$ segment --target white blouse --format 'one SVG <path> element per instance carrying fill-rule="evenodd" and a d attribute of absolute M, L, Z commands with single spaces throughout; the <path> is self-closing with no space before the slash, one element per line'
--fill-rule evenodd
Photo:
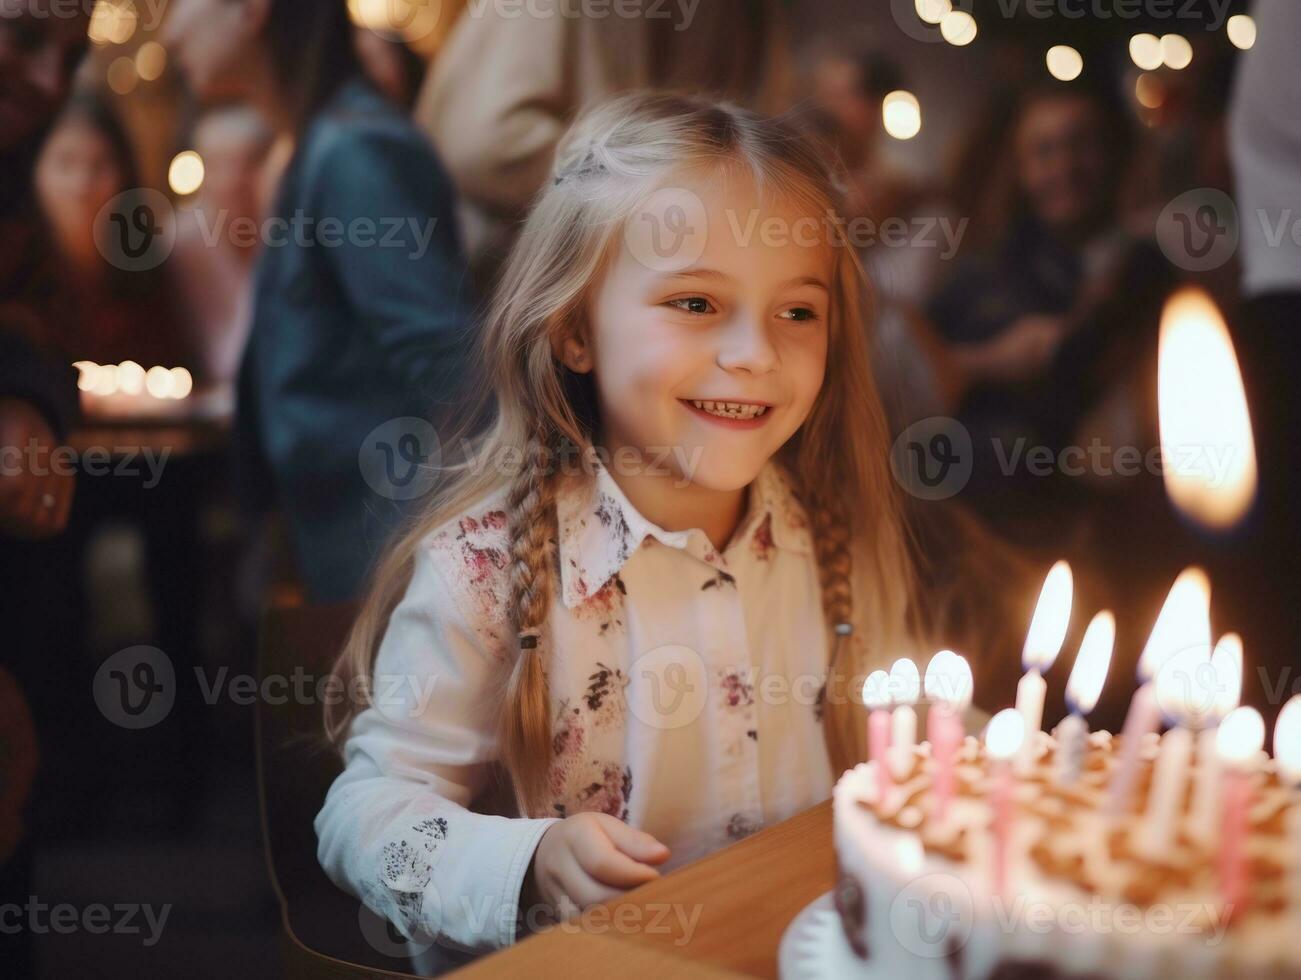
<path fill-rule="evenodd" d="M 550 786 L 554 816 L 530 820 L 511 816 L 496 752 L 495 702 L 518 649 L 507 614 L 509 552 L 504 489 L 428 536 L 417 553 L 410 589 L 395 610 L 377 655 L 371 705 L 355 718 L 345 749 L 346 764 L 316 820 L 319 859 L 330 878 L 412 937 L 432 937 L 454 946 L 491 949 L 514 941 L 521 884 L 541 835 L 556 819 L 582 811 L 602 810 L 652 834 L 672 850 L 667 869 L 689 862 L 828 797 L 833 783 L 819 716 L 829 639 L 807 517 L 776 464 L 769 462 L 749 488 L 747 512 L 722 555 L 699 529 L 673 532 L 658 528 L 634 509 L 607 470 L 563 484 L 557 499 L 560 588 L 553 598 L 544 645 L 554 717 Z"/>

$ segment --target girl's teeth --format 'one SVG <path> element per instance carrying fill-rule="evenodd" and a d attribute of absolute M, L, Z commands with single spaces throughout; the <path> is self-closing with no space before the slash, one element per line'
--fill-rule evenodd
<path fill-rule="evenodd" d="M 752 419 L 762 415 L 767 411 L 767 406 L 743 405 L 745 404 L 710 401 L 692 400 L 692 404 L 699 409 L 720 417 L 742 419 Z"/>

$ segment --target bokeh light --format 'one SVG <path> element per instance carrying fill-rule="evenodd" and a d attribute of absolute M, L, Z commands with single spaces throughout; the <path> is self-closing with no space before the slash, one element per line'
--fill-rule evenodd
<path fill-rule="evenodd" d="M 1065 45 L 1058 45 L 1049 49 L 1046 58 L 1047 68 L 1052 76 L 1061 81 L 1071 81 L 1079 77 L 1083 70 L 1084 64 L 1083 58 L 1079 51 L 1072 47 Z"/>
<path fill-rule="evenodd" d="M 203 161 L 199 154 L 192 150 L 186 150 L 176 155 L 171 162 L 168 172 L 168 182 L 173 193 L 183 196 L 196 192 L 202 185 L 205 174 Z"/>
<path fill-rule="evenodd" d="M 883 100 L 882 109 L 883 124 L 888 134 L 897 140 L 908 140 L 914 138 L 920 131 L 922 125 L 920 104 L 915 95 L 905 90 L 898 90 L 888 94 Z"/>
<path fill-rule="evenodd" d="M 153 81 L 159 78 L 165 69 L 167 60 L 166 49 L 159 43 L 154 40 L 143 43 L 136 53 L 134 64 L 136 72 L 143 81 Z"/>
<path fill-rule="evenodd" d="M 1257 38 L 1257 26 L 1252 16 L 1244 14 L 1230 16 L 1227 22 L 1227 34 L 1230 41 L 1234 46 L 1242 50 L 1249 50 L 1255 45 Z"/>
<path fill-rule="evenodd" d="M 940 22 L 940 28 L 941 34 L 946 41 L 955 46 L 966 46 L 976 39 L 978 29 L 976 21 L 969 13 L 959 10 L 954 10 L 943 16 Z"/>
<path fill-rule="evenodd" d="M 1131 38 L 1129 48 L 1131 58 L 1136 66 L 1146 71 L 1153 71 L 1161 67 L 1163 63 L 1163 58 L 1160 38 L 1150 33 L 1141 33 Z"/>
<path fill-rule="evenodd" d="M 1181 70 L 1187 68 L 1193 60 L 1193 50 L 1191 44 L 1186 38 L 1178 34 L 1165 34 L 1160 41 L 1162 59 L 1165 65 L 1174 70 Z"/>
<path fill-rule="evenodd" d="M 951 0 L 915 0 L 915 8 L 919 18 L 929 24 L 936 25 L 940 23 L 944 17 L 953 10 Z"/>

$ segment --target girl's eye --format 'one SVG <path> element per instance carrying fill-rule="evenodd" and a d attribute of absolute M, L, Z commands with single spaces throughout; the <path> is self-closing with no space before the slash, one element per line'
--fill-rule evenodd
<path fill-rule="evenodd" d="M 796 307 L 786 311 L 779 315 L 799 322 L 815 321 L 819 318 L 813 309 L 806 307 Z"/>
<path fill-rule="evenodd" d="M 702 297 L 687 297 L 678 299 L 669 300 L 666 304 L 696 315 L 704 315 L 714 310 L 708 300 Z"/>

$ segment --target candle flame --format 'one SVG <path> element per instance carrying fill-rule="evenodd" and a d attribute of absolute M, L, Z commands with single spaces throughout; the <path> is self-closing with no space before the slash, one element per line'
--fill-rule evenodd
<path fill-rule="evenodd" d="M 1236 632 L 1223 635 L 1216 645 L 1212 655 L 1213 675 L 1215 679 L 1216 687 L 1212 712 L 1214 717 L 1222 718 L 1239 706 L 1241 697 L 1244 653 L 1241 637 Z"/>
<path fill-rule="evenodd" d="M 1159 423 L 1163 458 L 1163 478 L 1170 500 L 1179 511 L 1211 530 L 1226 530 L 1242 519 L 1255 499 L 1257 484 L 1257 464 L 1250 416 L 1234 347 L 1222 316 L 1208 295 L 1191 287 L 1176 294 L 1167 305 L 1162 318 L 1159 345 L 1158 390 Z"/>
<path fill-rule="evenodd" d="M 945 703 L 956 710 L 961 710 L 970 704 L 974 685 L 970 666 L 965 658 L 950 650 L 941 650 L 930 660 L 925 677 L 925 694 L 931 701 Z"/>
<path fill-rule="evenodd" d="M 1057 561 L 1046 576 L 1028 632 L 1023 650 L 1023 669 L 1038 668 L 1042 673 L 1052 665 L 1059 653 L 1069 626 L 1073 592 L 1073 578 L 1070 566 L 1066 561 Z"/>
<path fill-rule="evenodd" d="M 1279 714 L 1274 731 L 1274 755 L 1281 772 L 1288 781 L 1294 784 L 1301 784 L 1301 694 L 1291 698 Z"/>
<path fill-rule="evenodd" d="M 1217 752 L 1222 760 L 1232 763 L 1240 763 L 1248 761 L 1260 752 L 1264 742 L 1265 730 L 1263 719 L 1258 711 L 1251 707 L 1239 707 L 1229 713 L 1221 724 L 1216 736 Z"/>
<path fill-rule="evenodd" d="M 1009 759 L 1019 751 L 1025 736 L 1025 724 L 1022 715 L 1014 708 L 1007 708 L 994 715 L 987 726 L 984 738 L 986 750 L 990 757 L 1001 760 Z"/>
<path fill-rule="evenodd" d="M 1209 656 L 1211 631 L 1209 618 L 1210 584 L 1205 572 L 1196 567 L 1189 567 L 1179 574 L 1171 588 L 1139 660 L 1138 669 L 1140 682 L 1151 680 L 1169 658 L 1183 650 L 1200 649 L 1204 656 Z"/>
<path fill-rule="evenodd" d="M 916 702 L 920 694 L 921 688 L 921 681 L 919 672 L 915 664 L 907 658 L 902 658 L 895 661 L 891 668 L 889 677 L 893 703 L 898 704 L 912 704 Z"/>
<path fill-rule="evenodd" d="M 1087 716 L 1095 707 L 1107 675 L 1114 647 L 1115 631 L 1115 620 L 1112 612 L 1104 610 L 1096 614 L 1088 625 L 1067 684 L 1066 699 L 1076 712 Z"/>
<path fill-rule="evenodd" d="M 887 707 L 891 704 L 890 685 L 890 675 L 882 670 L 877 670 L 870 673 L 864 682 L 862 690 L 862 699 L 865 706 L 873 710 Z"/>

